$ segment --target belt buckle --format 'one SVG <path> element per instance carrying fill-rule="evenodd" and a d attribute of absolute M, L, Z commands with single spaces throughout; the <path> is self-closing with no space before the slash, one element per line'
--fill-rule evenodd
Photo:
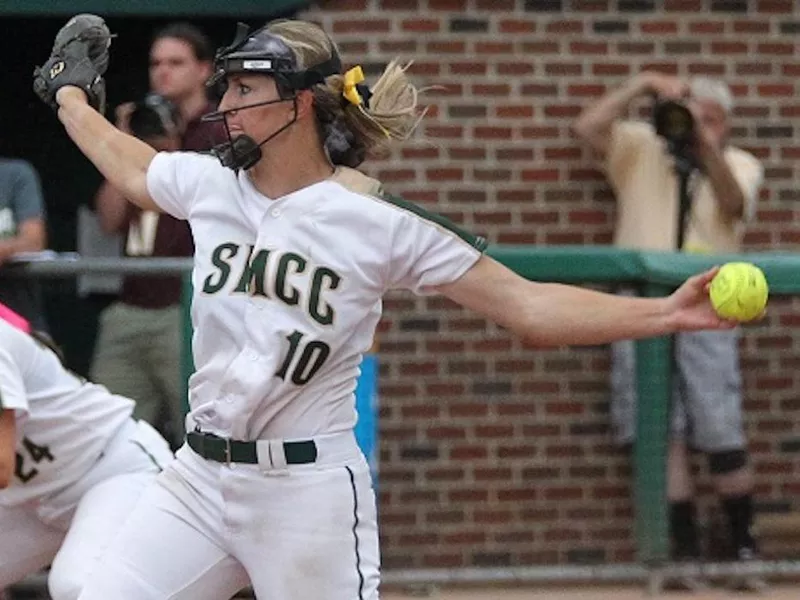
<path fill-rule="evenodd" d="M 225 447 L 224 452 L 226 465 L 230 467 L 231 463 L 231 442 L 230 438 L 225 437 L 227 438 L 223 438 L 225 442 Z"/>

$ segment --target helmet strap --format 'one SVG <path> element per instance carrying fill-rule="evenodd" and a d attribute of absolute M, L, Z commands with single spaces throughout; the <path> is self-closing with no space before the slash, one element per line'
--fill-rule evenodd
<path fill-rule="evenodd" d="M 261 147 L 292 125 L 297 122 L 297 100 L 296 96 L 290 99 L 262 102 L 224 111 L 218 111 L 203 116 L 202 120 L 212 121 L 222 120 L 228 140 L 213 147 L 212 152 L 219 160 L 222 165 L 235 171 L 250 169 L 258 163 L 263 155 Z M 260 142 L 256 142 L 251 136 L 241 135 L 233 138 L 224 115 L 255 107 L 289 101 L 293 102 L 294 115 L 292 119 Z"/>

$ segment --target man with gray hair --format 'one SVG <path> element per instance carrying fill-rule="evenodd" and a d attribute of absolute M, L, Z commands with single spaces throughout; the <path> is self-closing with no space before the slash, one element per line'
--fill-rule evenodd
<path fill-rule="evenodd" d="M 629 249 L 705 253 L 734 253 L 740 250 L 744 224 L 753 217 L 764 170 L 755 157 L 728 144 L 733 98 L 726 83 L 708 78 L 683 79 L 655 72 L 641 72 L 584 110 L 573 126 L 574 133 L 602 155 L 605 170 L 618 202 L 614 244 Z M 738 350 L 739 330 L 682 334 L 675 337 L 675 369 L 670 416 L 671 437 L 668 455 L 667 480 L 673 559 L 694 562 L 701 558 L 688 448 L 706 453 L 738 561 L 754 559 L 757 548 L 751 530 L 753 517 L 752 478 L 742 420 L 742 402 Z M 612 344 L 611 413 L 616 439 L 626 446 L 634 441 L 636 413 L 634 348 L 631 342 Z M 654 111 L 654 124 L 621 119 L 632 100 L 649 94 L 662 106 L 667 103 L 669 112 Z M 763 582 L 750 576 L 736 579 L 736 587 L 757 591 L 764 587 Z M 690 577 L 676 582 L 684 588 L 697 589 L 705 585 L 701 579 Z"/>

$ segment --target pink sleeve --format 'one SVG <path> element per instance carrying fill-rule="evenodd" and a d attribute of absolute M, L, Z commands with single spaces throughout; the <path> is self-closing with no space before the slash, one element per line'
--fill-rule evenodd
<path fill-rule="evenodd" d="M 23 317 L 12 310 L 8 307 L 1 303 L 0 304 L 0 318 L 16 328 L 26 333 L 30 333 L 31 329 L 30 323 Z"/>

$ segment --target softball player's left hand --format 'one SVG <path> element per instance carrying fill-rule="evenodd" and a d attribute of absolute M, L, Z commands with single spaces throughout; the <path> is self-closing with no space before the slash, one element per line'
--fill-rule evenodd
<path fill-rule="evenodd" d="M 37 96 L 50 107 L 57 111 L 59 106 L 55 96 L 62 87 L 73 86 L 83 90 L 91 106 L 102 113 L 105 106 L 105 82 L 103 78 L 109 63 L 109 48 L 112 36 L 103 19 L 95 15 L 81 14 L 72 18 L 61 28 L 56 36 L 50 57 L 42 66 L 34 68 L 33 89 Z"/>
<path fill-rule="evenodd" d="M 673 293 L 666 300 L 668 318 L 672 320 L 675 331 L 688 331 L 712 329 L 731 329 L 737 326 L 739 322 L 719 317 L 713 307 L 709 297 L 709 288 L 711 281 L 718 271 L 720 267 L 715 267 L 707 271 L 689 278 Z"/>

